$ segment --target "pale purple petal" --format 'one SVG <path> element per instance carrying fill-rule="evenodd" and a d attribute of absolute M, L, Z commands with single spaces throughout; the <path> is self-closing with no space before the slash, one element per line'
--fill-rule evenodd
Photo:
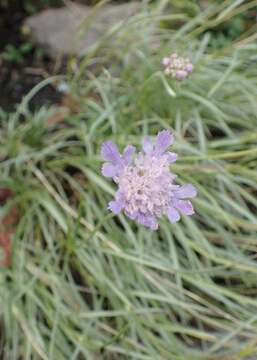
<path fill-rule="evenodd" d="M 150 155 L 152 153 L 153 149 L 153 144 L 151 142 L 149 137 L 144 137 L 142 142 L 142 146 L 143 150 L 145 153 L 145 154 Z"/>
<path fill-rule="evenodd" d="M 125 163 L 125 165 L 131 164 L 129 163 L 132 161 L 133 155 L 135 151 L 135 147 L 131 145 L 128 145 L 124 150 L 122 157 Z"/>
<path fill-rule="evenodd" d="M 158 155 L 162 155 L 173 142 L 173 136 L 170 132 L 169 130 L 164 130 L 160 132 L 159 132 L 157 136 L 156 143 L 155 147 L 154 154 L 158 156 Z"/>
<path fill-rule="evenodd" d="M 178 155 L 176 153 L 170 152 L 165 153 L 167 154 L 169 163 L 173 163 L 176 162 L 176 161 L 178 157 Z"/>
<path fill-rule="evenodd" d="M 193 66 L 190 62 L 186 67 L 186 71 L 190 73 L 193 71 Z"/>
<path fill-rule="evenodd" d="M 195 187 L 191 184 L 187 184 L 180 186 L 180 188 L 174 192 L 174 196 L 180 199 L 190 198 L 194 198 L 197 194 L 197 191 Z"/>
<path fill-rule="evenodd" d="M 165 66 L 166 66 L 170 65 L 171 61 L 172 60 L 168 57 L 164 57 L 162 60 L 162 64 Z"/>
<path fill-rule="evenodd" d="M 125 210 L 124 213 L 125 211 L 126 217 L 127 215 L 130 219 L 135 220 L 137 218 L 138 214 L 138 212 L 131 213 Z"/>
<path fill-rule="evenodd" d="M 151 215 L 148 215 L 140 213 L 137 216 L 136 221 L 137 219 L 138 223 L 143 225 L 151 229 L 152 230 L 157 230 L 158 228 L 158 224 L 155 217 Z"/>
<path fill-rule="evenodd" d="M 168 208 L 167 213 L 168 218 L 171 223 L 175 223 L 180 220 L 180 216 L 179 212 L 172 206 Z"/>
<path fill-rule="evenodd" d="M 107 141 L 102 144 L 101 153 L 101 155 L 104 160 L 109 161 L 115 164 L 117 164 L 121 162 L 121 156 L 116 145 L 111 141 Z"/>
<path fill-rule="evenodd" d="M 175 200 L 174 202 L 174 206 L 184 214 L 189 216 L 194 214 L 194 210 L 192 205 L 190 201 L 188 200 Z"/>
<path fill-rule="evenodd" d="M 188 75 L 186 71 L 184 70 L 178 70 L 176 73 L 176 79 L 181 80 L 185 79 L 187 76 Z"/>
<path fill-rule="evenodd" d="M 118 214 L 121 212 L 123 206 L 123 202 L 116 200 L 112 200 L 114 201 L 109 202 L 108 207 L 108 209 L 112 211 L 113 213 L 117 215 Z"/>
<path fill-rule="evenodd" d="M 111 177 L 111 178 L 116 176 L 117 174 L 117 167 L 116 167 L 110 163 L 104 163 L 102 167 L 102 170 L 101 171 L 103 176 L 107 177 Z"/>

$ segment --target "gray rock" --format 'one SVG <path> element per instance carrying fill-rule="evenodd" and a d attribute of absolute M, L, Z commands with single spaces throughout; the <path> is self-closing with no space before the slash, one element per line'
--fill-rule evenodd
<path fill-rule="evenodd" d="M 75 4 L 69 7 L 65 7 L 56 9 L 49 9 L 27 18 L 25 21 L 23 29 L 30 34 L 33 42 L 42 46 L 53 56 L 75 54 L 79 56 L 83 56 L 91 46 L 97 42 L 102 36 L 116 24 L 121 21 L 125 21 L 135 14 L 139 8 L 139 2 L 131 2 L 126 4 L 114 5 L 109 4 L 97 9 L 91 7 Z"/>

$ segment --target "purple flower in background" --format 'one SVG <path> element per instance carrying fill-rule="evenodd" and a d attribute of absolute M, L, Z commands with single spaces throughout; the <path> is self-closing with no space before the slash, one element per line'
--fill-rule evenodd
<path fill-rule="evenodd" d="M 188 58 L 179 57 L 177 53 L 173 53 L 168 57 L 163 58 L 162 63 L 163 64 L 165 68 L 164 73 L 170 75 L 178 80 L 182 80 L 186 78 L 193 70 L 193 65 Z"/>
<path fill-rule="evenodd" d="M 121 155 L 116 145 L 111 141 L 107 141 L 103 143 L 101 151 L 102 158 L 106 161 L 103 165 L 102 170 L 102 174 L 106 177 L 112 178 L 118 185 L 118 189 L 113 200 L 110 202 L 108 207 L 113 213 L 118 214 L 123 210 L 128 217 L 145 226 L 153 230 L 158 228 L 157 219 L 166 214 L 171 223 L 177 222 L 180 218 L 180 214 L 191 215 L 195 212 L 192 205 L 188 199 L 196 196 L 197 192 L 194 186 L 190 184 L 180 185 L 175 183 L 176 175 L 170 172 L 170 164 L 176 161 L 177 157 L 175 153 L 167 151 L 168 147 L 173 143 L 173 136 L 167 129 L 158 133 L 155 143 L 154 145 L 147 136 L 142 142 L 142 152 L 137 153 L 134 157 L 135 148 L 129 144 Z"/>

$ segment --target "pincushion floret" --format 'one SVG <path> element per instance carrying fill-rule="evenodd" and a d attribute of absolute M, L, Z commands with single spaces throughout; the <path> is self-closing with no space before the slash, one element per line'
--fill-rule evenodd
<path fill-rule="evenodd" d="M 173 142 L 173 136 L 169 130 L 164 130 L 159 132 L 154 145 L 147 136 L 142 140 L 142 151 L 137 154 L 134 146 L 128 145 L 124 150 L 122 154 L 120 154 L 116 145 L 111 141 L 107 141 L 102 144 L 101 155 L 105 162 L 102 167 L 102 172 L 103 176 L 111 178 L 117 183 L 118 187 L 115 197 L 109 204 L 108 207 L 114 214 L 118 214 L 122 211 L 130 218 L 143 225 L 153 230 L 158 229 L 158 219 L 166 215 L 171 223 L 178 222 L 182 214 L 189 216 L 195 213 L 191 203 L 188 199 L 195 197 L 198 193 L 192 184 L 178 185 L 176 181 L 177 176 L 170 171 L 170 165 L 177 160 L 177 154 L 166 150 Z"/>

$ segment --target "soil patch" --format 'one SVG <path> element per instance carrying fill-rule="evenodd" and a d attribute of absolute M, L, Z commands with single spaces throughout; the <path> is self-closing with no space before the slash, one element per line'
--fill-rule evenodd
<path fill-rule="evenodd" d="M 6 8 L 0 7 L 0 62 L 0 109 L 7 111 L 14 111 L 18 103 L 22 100 L 23 96 L 29 92 L 33 87 L 45 78 L 59 72 L 64 69 L 64 63 L 62 62 L 57 67 L 57 63 L 46 55 L 43 50 L 32 45 L 26 35 L 22 33 L 22 25 L 27 15 L 21 5 L 14 4 Z M 32 109 L 38 108 L 45 104 L 51 105 L 60 101 L 62 94 L 58 93 L 50 84 L 40 91 L 31 102 Z"/>

